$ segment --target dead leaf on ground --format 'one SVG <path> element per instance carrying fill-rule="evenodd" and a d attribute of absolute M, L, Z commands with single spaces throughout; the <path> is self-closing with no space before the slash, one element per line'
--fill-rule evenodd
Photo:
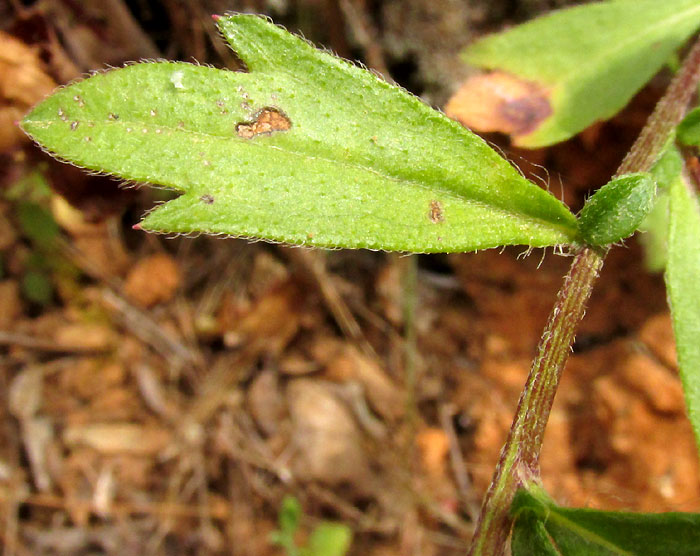
<path fill-rule="evenodd" d="M 109 349 L 115 344 L 116 336 L 113 329 L 106 325 L 94 323 L 76 323 L 74 324 L 67 324 L 57 329 L 55 333 L 54 338 L 58 346 L 73 349 L 79 349 L 100 351 Z"/>
<path fill-rule="evenodd" d="M 307 356 L 297 351 L 288 350 L 287 354 L 283 355 L 279 362 L 279 371 L 284 374 L 297 376 L 314 373 L 319 369 L 318 363 Z"/>
<path fill-rule="evenodd" d="M 22 311 L 22 305 L 20 297 L 19 283 L 15 280 L 9 279 L 0 282 L 0 307 L 2 307 L 2 311 L 0 311 L 0 330 L 7 330 L 11 328 L 13 323 L 20 315 Z"/>
<path fill-rule="evenodd" d="M 140 260 L 128 274 L 124 288 L 124 292 L 131 301 L 142 307 L 147 308 L 172 299 L 181 281 L 180 271 L 175 260 L 169 255 L 162 252 Z"/>
<path fill-rule="evenodd" d="M 350 484 L 362 493 L 366 490 L 371 476 L 366 453 L 362 446 L 362 435 L 348 408 L 335 395 L 331 384 L 316 380 L 303 378 L 291 381 L 287 388 L 287 396 L 293 427 L 293 441 L 297 451 L 293 464 L 296 476 L 303 480 L 317 480 L 329 485 Z"/>
<path fill-rule="evenodd" d="M 502 71 L 496 71 L 470 77 L 451 98 L 445 106 L 445 114 L 477 132 L 500 132 L 515 136 L 526 135 L 535 131 L 540 124 L 553 113 L 549 98 L 549 92 L 535 83 L 526 81 Z"/>
<path fill-rule="evenodd" d="M 8 406 L 10 411 L 17 419 L 22 420 L 32 418 L 39 410 L 43 402 L 43 394 L 44 378 L 42 369 L 37 367 L 28 367 L 15 376 L 10 385 L 8 400 Z"/>
<path fill-rule="evenodd" d="M 432 427 L 427 427 L 416 434 L 416 444 L 419 451 L 420 461 L 423 468 L 431 477 L 437 478 L 441 478 L 445 476 L 447 471 L 447 457 L 449 453 L 449 440 L 443 429 Z"/>
<path fill-rule="evenodd" d="M 406 401 L 404 393 L 400 385 L 395 384 L 376 361 L 360 352 L 356 347 L 348 345 L 333 359 L 329 363 L 326 369 L 326 375 L 330 378 L 341 381 L 357 381 L 362 385 L 365 393 L 373 409 L 385 419 L 397 419 L 404 414 Z"/>
<path fill-rule="evenodd" d="M 248 390 L 247 395 L 247 404 L 250 412 L 256 423 L 267 436 L 272 436 L 277 432 L 285 410 L 284 400 L 280 391 L 278 376 L 276 372 L 270 369 L 265 369 L 256 376 Z"/>
<path fill-rule="evenodd" d="M 31 106 L 46 96 L 55 88 L 56 84 L 45 71 L 44 66 L 35 50 L 29 47 L 19 40 L 4 32 L 0 31 L 0 151 L 6 150 L 16 146 L 28 139 L 15 124 Z"/>
<path fill-rule="evenodd" d="M 224 335 L 224 342 L 227 347 L 235 347 L 244 346 L 251 354 L 260 352 L 277 355 L 281 353 L 298 331 L 300 323 L 300 302 L 302 298 L 300 290 L 293 283 L 288 281 L 271 290 L 260 298 L 252 305 L 247 313 L 241 316 L 237 322 L 231 323 L 232 329 L 227 330 Z M 222 328 L 226 327 L 228 323 L 224 322 Z"/>
<path fill-rule="evenodd" d="M 48 459 L 48 454 L 50 447 L 55 441 L 54 427 L 49 419 L 42 417 L 34 417 L 21 421 L 21 428 L 22 439 L 30 465 L 31 470 L 34 483 L 39 491 L 46 492 L 50 490 L 53 484 L 53 480 L 49 471 Z"/>
<path fill-rule="evenodd" d="M 172 437 L 169 431 L 156 425 L 140 425 L 124 422 L 120 423 L 92 423 L 84 425 L 70 425 L 63 431 L 63 440 L 68 447 L 87 446 L 103 454 L 118 454 L 125 453 L 147 455 L 157 454 L 166 448 L 172 441 Z"/>

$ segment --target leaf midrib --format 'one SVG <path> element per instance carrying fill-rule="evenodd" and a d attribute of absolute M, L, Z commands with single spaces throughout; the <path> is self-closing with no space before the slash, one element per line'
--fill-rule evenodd
<path fill-rule="evenodd" d="M 503 215 L 510 216 L 514 215 L 524 219 L 535 225 L 542 225 L 550 229 L 561 232 L 565 236 L 569 238 L 571 244 L 575 244 L 577 240 L 577 231 L 575 227 L 569 227 L 520 211 L 509 210 L 480 200 L 460 195 L 451 190 L 439 186 L 441 185 L 430 186 L 418 181 L 385 174 L 378 171 L 374 168 L 355 162 L 353 163 L 323 156 L 315 156 L 300 151 L 284 148 L 277 145 L 264 145 L 248 140 L 247 145 L 256 148 L 270 148 L 305 159 L 320 160 L 329 163 L 369 172 L 381 178 L 390 180 L 396 183 L 408 184 L 426 191 L 438 191 L 443 195 L 453 200 L 470 203 L 477 206 L 498 212 Z M 212 140 L 230 140 L 235 141 L 236 137 L 213 134 L 200 131 L 178 128 L 165 124 L 157 124 L 135 120 L 126 120 L 122 118 L 118 121 L 110 121 L 83 119 L 87 123 L 93 123 L 96 127 L 104 125 L 126 127 L 130 126 L 153 129 L 159 129 L 177 134 L 186 134 L 197 135 Z M 173 188 L 186 192 L 186 190 L 175 184 L 170 184 Z M 56 122 L 49 120 L 43 122 L 50 125 Z M 33 123 L 39 123 L 43 120 L 34 120 Z"/>
<path fill-rule="evenodd" d="M 546 521 L 551 520 L 557 522 L 571 531 L 579 535 L 582 539 L 596 543 L 600 546 L 607 549 L 620 556 L 636 556 L 632 553 L 624 550 L 606 539 L 584 527 L 565 517 L 560 513 L 554 511 L 549 513 L 544 521 L 546 529 Z"/>

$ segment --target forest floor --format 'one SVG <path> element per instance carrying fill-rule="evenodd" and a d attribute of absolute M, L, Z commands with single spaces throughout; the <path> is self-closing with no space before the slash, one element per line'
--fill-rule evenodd
<path fill-rule="evenodd" d="M 0 540 L 5 554 L 228 554 L 255 556 L 284 554 L 269 542 L 284 495 L 294 495 L 304 508 L 299 543 L 321 519 L 342 522 L 353 531 L 352 555 L 464 555 L 541 332 L 571 258 L 516 247 L 464 255 L 405 256 L 366 251 L 316 251 L 229 239 L 157 237 L 131 229 L 145 211 L 164 196 L 159 190 L 119 188 L 116 182 L 55 162 L 26 141 L 12 123 L 56 86 L 94 69 L 142 58 L 176 58 L 235 68 L 235 58 L 224 50 L 208 14 L 237 10 L 262 11 L 309 38 L 388 74 L 435 106 L 442 106 L 468 72 L 456 55 L 471 37 L 527 16 L 525 8 L 498 8 L 502 3 L 474 2 L 471 11 L 450 0 L 289 2 L 159 1 L 93 3 L 58 0 L 0 6 Z M 558 502 L 583 507 L 648 511 L 700 511 L 700 478 L 693 436 L 685 412 L 662 276 L 647 271 L 641 246 L 632 239 L 610 253 L 581 328 L 550 419 L 541 460 L 545 487 Z M 590 191 L 608 181 L 666 84 L 662 75 L 616 117 L 557 147 L 535 151 L 512 150 L 502 136 L 489 136 L 526 175 L 538 179 L 577 211 Z M 530 2 L 539 11 L 562 3 Z"/>

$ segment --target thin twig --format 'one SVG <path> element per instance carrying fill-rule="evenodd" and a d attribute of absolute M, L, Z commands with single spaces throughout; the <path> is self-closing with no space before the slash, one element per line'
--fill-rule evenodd
<path fill-rule="evenodd" d="M 86 346 L 63 344 L 55 341 L 39 338 L 29 335 L 5 331 L 0 331 L 0 346 L 15 346 L 32 350 L 49 352 L 68 353 L 97 353 L 109 350 L 109 348 L 98 348 Z"/>
<path fill-rule="evenodd" d="M 136 336 L 144 342 L 150 345 L 167 359 L 173 359 L 198 367 L 202 365 L 202 358 L 200 354 L 184 345 L 180 339 L 170 335 L 146 313 L 132 305 L 124 298 L 108 288 L 103 288 L 102 293 L 102 300 L 104 304 L 118 314 L 127 328 Z"/>

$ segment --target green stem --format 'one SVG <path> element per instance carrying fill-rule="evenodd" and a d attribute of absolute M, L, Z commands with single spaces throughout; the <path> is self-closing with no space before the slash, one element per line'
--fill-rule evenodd
<path fill-rule="evenodd" d="M 511 519 L 508 511 L 514 495 L 519 486 L 539 478 L 539 456 L 544 432 L 561 374 L 575 336 L 576 329 L 584 314 L 586 304 L 605 255 L 591 248 L 582 248 L 576 255 L 562 287 L 539 344 L 538 351 L 520 399 L 513 424 L 500 456 L 494 477 L 485 498 L 470 554 L 495 556 L 502 553 L 511 525 Z"/>
<path fill-rule="evenodd" d="M 607 252 L 583 246 L 576 254 L 540 340 L 536 356 L 520 399 L 511 430 L 501 453 L 492 482 L 485 497 L 470 551 L 470 556 L 498 556 L 502 554 L 512 525 L 509 509 L 517 488 L 539 480 L 539 458 L 546 425 L 562 372 L 575 337 L 576 330 L 585 313 L 585 307 Z M 700 79 L 700 39 L 698 39 L 686 57 L 680 70 L 673 80 L 615 175 L 649 171 L 661 153 L 673 131 L 683 117 Z"/>
<path fill-rule="evenodd" d="M 620 165 L 615 176 L 639 172 L 648 172 L 652 167 L 662 152 L 670 136 L 686 114 L 688 105 L 695 94 L 700 80 L 700 37 L 697 37 L 691 49 L 685 57 L 683 64 L 652 113 L 634 144 Z"/>

